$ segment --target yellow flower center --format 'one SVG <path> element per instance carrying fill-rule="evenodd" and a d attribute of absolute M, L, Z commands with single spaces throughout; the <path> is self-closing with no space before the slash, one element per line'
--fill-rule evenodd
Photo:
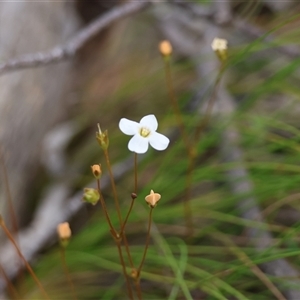
<path fill-rule="evenodd" d="M 140 135 L 145 138 L 149 136 L 150 134 L 150 130 L 148 128 L 142 127 L 140 130 Z"/>

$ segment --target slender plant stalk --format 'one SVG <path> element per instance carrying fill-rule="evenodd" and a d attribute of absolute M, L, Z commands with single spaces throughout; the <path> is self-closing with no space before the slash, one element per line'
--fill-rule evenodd
<path fill-rule="evenodd" d="M 215 101 L 217 93 L 221 80 L 223 73 L 225 69 L 226 65 L 222 63 L 215 83 L 211 97 L 208 102 L 206 110 L 203 121 L 201 120 L 200 126 L 196 126 L 196 129 L 194 141 L 195 145 L 198 141 L 199 142 L 201 134 L 207 125 L 209 121 Z M 187 227 L 189 230 L 189 236 L 193 236 L 193 228 L 194 228 L 191 217 L 192 217 L 192 213 L 188 201 L 190 198 L 190 185 L 193 179 L 193 174 L 195 166 L 195 155 L 191 155 L 189 161 L 187 176 L 187 180 L 185 194 L 185 200 L 184 205 L 186 220 Z"/>
<path fill-rule="evenodd" d="M 115 204 L 117 211 L 120 225 L 120 229 L 122 229 L 123 225 L 119 202 L 117 194 L 116 186 L 111 166 L 109 156 L 107 148 L 105 151 L 104 149 L 104 153 L 106 160 L 107 166 L 109 173 L 111 183 L 114 197 Z M 133 262 L 129 248 L 129 244 L 128 243 L 127 238 L 124 232 L 122 232 L 121 235 L 122 239 L 124 242 L 125 247 L 130 264 L 133 266 Z"/>
<path fill-rule="evenodd" d="M 139 279 L 134 281 L 135 283 L 137 294 L 139 300 L 142 300 L 142 294 L 140 285 L 140 281 Z"/>
<path fill-rule="evenodd" d="M 118 250 L 120 260 L 127 287 L 128 293 L 128 297 L 129 295 L 130 299 L 134 299 L 133 297 L 131 285 L 128 278 L 126 270 L 126 266 L 123 257 L 122 250 L 120 244 L 120 238 L 124 236 L 122 231 L 120 235 L 115 229 L 112 224 L 107 210 L 106 205 L 101 192 L 100 181 L 101 180 L 97 179 L 97 186 L 100 197 L 100 202 L 106 218 L 108 224 L 110 228 L 110 231 L 116 243 Z"/>
<path fill-rule="evenodd" d="M 154 208 L 150 207 L 149 217 L 147 233 L 147 237 L 146 240 L 145 247 L 142 259 L 138 269 L 138 275 L 140 275 L 140 272 L 144 263 L 148 248 L 150 240 L 150 233 L 152 221 L 152 215 L 153 209 Z"/>
<path fill-rule="evenodd" d="M 108 149 L 104 150 L 104 153 L 106 161 L 109 174 L 110 179 L 113 192 L 114 199 L 117 212 L 119 220 L 120 226 L 121 228 L 122 224 L 122 219 L 120 207 L 115 183 L 109 158 Z"/>
<path fill-rule="evenodd" d="M 61 260 L 64 272 L 69 286 L 70 290 L 72 294 L 73 299 L 77 300 L 78 299 L 76 293 L 74 285 L 72 281 L 68 267 L 66 262 L 65 251 L 65 247 L 61 246 L 60 248 Z"/>
<path fill-rule="evenodd" d="M 135 152 L 134 157 L 134 193 L 131 198 L 131 202 L 130 207 L 127 214 L 124 222 L 121 229 L 121 235 L 126 237 L 125 233 L 124 235 L 124 230 L 131 212 L 136 198 L 137 196 L 137 155 Z M 141 292 L 140 281 L 135 279 L 134 281 L 138 298 L 140 300 L 142 300 L 142 296 Z M 133 262 L 131 259 L 129 259 L 132 270 L 135 270 Z"/>
<path fill-rule="evenodd" d="M 114 238 L 117 238 L 117 232 L 113 226 L 110 219 L 106 206 L 105 202 L 102 195 L 100 185 L 100 179 L 97 179 L 97 186 L 100 197 L 100 201 L 102 208 L 103 209 L 106 220 L 110 228 L 111 233 L 112 233 Z"/>
<path fill-rule="evenodd" d="M 138 183 L 137 168 L 137 153 L 134 153 L 134 192 L 137 196 Z"/>
<path fill-rule="evenodd" d="M 170 58 L 165 58 L 164 61 L 166 82 L 169 96 L 170 102 L 172 106 L 180 132 L 182 138 L 186 148 L 188 155 L 189 159 L 189 163 L 187 171 L 185 192 L 184 203 L 184 211 L 186 227 L 188 231 L 187 235 L 192 236 L 193 234 L 193 216 L 189 201 L 191 192 L 191 184 L 193 176 L 194 166 L 194 159 L 196 154 L 194 150 L 189 141 L 188 136 L 185 129 L 181 114 L 175 95 L 173 84 L 172 75 L 171 71 Z"/>
<path fill-rule="evenodd" d="M 3 220 L 0 220 L 0 225 L 8 238 L 11 242 L 15 248 L 19 256 L 22 260 L 26 267 L 28 271 L 36 283 L 45 298 L 50 300 L 50 298 L 39 280 L 35 274 L 33 270 L 21 252 L 18 246 L 10 232 L 6 226 Z"/>
<path fill-rule="evenodd" d="M 126 282 L 127 286 L 128 294 L 130 298 L 130 299 L 134 300 L 133 294 L 132 292 L 132 288 L 129 279 L 127 275 L 126 268 L 122 252 L 120 240 L 116 240 L 116 242 L 118 250 L 119 255 L 121 262 L 123 272 Z"/>
<path fill-rule="evenodd" d="M 137 197 L 138 182 L 137 169 L 137 155 L 138 154 L 134 153 L 134 192 L 131 196 L 131 202 L 130 207 L 127 214 L 121 230 L 122 235 L 123 235 L 126 237 L 124 230 L 127 223 L 129 217 L 131 213 L 135 200 Z M 139 300 L 142 300 L 142 296 L 140 284 L 140 280 L 137 280 L 137 278 L 135 278 L 134 282 L 136 290 L 137 295 Z M 132 272 L 136 271 L 133 262 L 130 257 L 130 263 L 132 270 Z"/>
<path fill-rule="evenodd" d="M 140 274 L 144 263 L 149 245 L 150 239 L 150 233 L 152 221 L 152 215 L 153 209 L 154 208 L 150 207 L 149 217 L 147 233 L 146 241 L 144 251 L 141 262 L 138 268 L 137 273 L 136 283 L 137 285 L 137 291 L 139 299 L 142 299 L 142 295 L 140 285 Z"/>
<path fill-rule="evenodd" d="M 189 159 L 186 178 L 186 183 L 184 201 L 184 208 L 185 222 L 187 230 L 187 236 L 192 237 L 193 235 L 194 229 L 193 218 L 193 214 L 190 206 L 189 199 L 191 199 L 191 184 L 193 179 L 194 169 L 194 162 L 195 162 L 194 158 L 190 157 Z"/>
<path fill-rule="evenodd" d="M 21 299 L 21 297 L 13 285 L 6 273 L 2 266 L 0 264 L 0 270 L 4 279 L 5 280 L 8 291 L 9 296 L 10 294 L 11 299 L 17 299 L 15 300 Z"/>
<path fill-rule="evenodd" d="M 185 127 L 183 122 L 181 113 L 175 95 L 173 84 L 171 69 L 170 61 L 169 57 L 164 59 L 165 72 L 166 82 L 170 101 L 171 105 L 172 105 L 178 127 L 179 127 L 180 133 L 186 148 L 189 156 L 193 156 L 193 151 L 191 147 Z"/>
<path fill-rule="evenodd" d="M 136 198 L 134 197 L 133 196 L 131 202 L 130 207 L 127 214 L 124 222 L 121 229 L 121 234 L 123 234 L 124 230 L 128 220 L 129 216 L 131 212 Z"/>
<path fill-rule="evenodd" d="M 9 207 L 9 211 L 11 219 L 13 231 L 13 233 L 17 233 L 18 232 L 18 228 L 17 219 L 13 205 L 13 203 L 10 189 L 8 177 L 4 159 L 3 155 L 0 152 L 0 157 L 3 170 L 4 180 L 8 203 Z"/>
<path fill-rule="evenodd" d="M 131 203 L 127 214 L 124 222 L 120 231 L 122 235 L 124 231 L 124 230 L 131 212 L 136 198 L 137 196 L 137 155 L 135 152 L 134 157 L 134 170 L 135 178 L 134 183 L 135 181 L 134 189 L 134 193 L 131 198 Z M 131 265 L 133 268 L 133 263 Z"/>
<path fill-rule="evenodd" d="M 18 224 L 16 215 L 13 204 L 10 186 L 9 183 L 7 171 L 4 158 L 3 152 L 1 153 L 0 151 L 0 157 L 3 170 L 5 188 L 6 190 L 8 205 L 10 217 L 10 219 L 12 223 L 12 233 L 17 235 L 16 236 L 15 240 L 17 244 L 19 244 L 18 237 L 17 232 L 18 234 Z M 20 268 L 17 275 L 17 281 L 20 285 L 24 279 L 23 267 L 20 267 Z M 20 265 L 22 266 L 22 261 L 20 257 Z"/>
<path fill-rule="evenodd" d="M 222 63 L 218 74 L 216 79 L 210 99 L 208 101 L 207 107 L 204 115 L 204 119 L 199 122 L 201 123 L 197 126 L 195 127 L 197 128 L 195 134 L 195 142 L 199 142 L 199 140 L 203 131 L 207 125 L 211 116 L 214 105 L 216 100 L 217 92 L 218 91 L 221 80 L 226 67 L 226 64 Z"/>
<path fill-rule="evenodd" d="M 133 261 L 131 255 L 128 242 L 128 241 L 124 230 L 123 232 L 121 232 L 122 239 L 124 243 L 126 251 L 131 267 L 134 267 Z"/>

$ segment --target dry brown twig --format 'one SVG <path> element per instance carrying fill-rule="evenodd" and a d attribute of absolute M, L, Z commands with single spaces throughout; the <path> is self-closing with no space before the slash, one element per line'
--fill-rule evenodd
<path fill-rule="evenodd" d="M 102 30 L 118 20 L 140 11 L 145 8 L 150 4 L 150 1 L 134 1 L 118 6 L 98 18 L 89 25 L 80 31 L 68 42 L 64 45 L 57 46 L 50 50 L 49 51 L 27 54 L 0 64 L 0 76 L 8 72 L 29 68 L 34 68 L 51 64 L 60 62 L 71 58 L 90 40 L 94 37 Z"/>

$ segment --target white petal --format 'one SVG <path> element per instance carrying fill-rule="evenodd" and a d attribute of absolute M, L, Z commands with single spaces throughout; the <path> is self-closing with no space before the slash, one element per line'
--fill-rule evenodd
<path fill-rule="evenodd" d="M 158 123 L 156 117 L 152 114 L 150 115 L 144 116 L 140 121 L 140 125 L 144 126 L 148 128 L 152 131 L 156 131 L 158 127 Z"/>
<path fill-rule="evenodd" d="M 156 132 L 152 132 L 151 136 L 149 138 L 150 145 L 155 149 L 160 151 L 165 150 L 168 146 L 170 141 L 169 140 L 167 137 L 161 134 Z"/>
<path fill-rule="evenodd" d="M 146 138 L 141 137 L 139 134 L 137 134 L 133 136 L 129 142 L 128 147 L 130 151 L 140 154 L 144 153 L 148 150 L 149 140 Z"/>
<path fill-rule="evenodd" d="M 133 135 L 137 133 L 138 132 L 139 124 L 137 122 L 129 120 L 130 119 L 122 118 L 119 123 L 119 127 L 122 132 L 127 135 Z"/>

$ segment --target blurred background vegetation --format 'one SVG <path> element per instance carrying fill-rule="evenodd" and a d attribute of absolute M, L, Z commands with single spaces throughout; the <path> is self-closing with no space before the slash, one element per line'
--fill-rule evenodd
<path fill-rule="evenodd" d="M 151 189 L 161 194 L 162 198 L 154 211 L 150 245 L 142 272 L 141 285 L 144 299 L 300 299 L 299 259 L 300 179 L 300 152 L 299 25 L 300 6 L 297 2 L 249 1 L 199 1 L 192 2 L 164 2 L 152 4 L 148 8 L 114 24 L 87 43 L 71 63 L 66 75 L 68 83 L 57 101 L 63 116 L 49 124 L 44 135 L 62 131 L 66 124 L 71 124 L 72 132 L 63 142 L 62 163 L 55 172 L 48 166 L 50 150 L 43 150 L 35 158 L 34 177 L 30 177 L 22 197 L 26 197 L 26 210 L 18 214 L 20 231 L 25 232 L 35 220 L 35 213 L 52 186 L 67 185 L 66 202 L 57 208 L 63 211 L 70 201 L 81 201 L 79 195 L 84 187 L 96 187 L 89 167 L 95 163 L 101 163 L 105 174 L 107 170 L 103 154 L 94 137 L 98 123 L 109 132 L 111 161 L 113 165 L 124 162 L 129 157 L 128 172 L 118 178 L 117 187 L 123 215 L 127 213 L 134 184 L 133 158 L 127 147 L 128 137 L 122 134 L 117 126 L 122 117 L 138 121 L 145 115 L 155 114 L 159 123 L 159 131 L 170 137 L 171 141 L 169 148 L 161 153 L 150 149 L 140 162 L 138 168 L 139 187 L 137 199 L 126 228 L 126 232 L 135 265 L 140 263 L 144 249 L 149 211 L 144 199 Z M 66 251 L 67 264 L 79 299 L 126 299 L 126 289 L 116 247 L 99 204 L 93 206 L 85 204 L 75 213 L 66 214 L 71 225 L 73 236 Z M 213 110 L 199 139 L 194 141 L 197 152 L 192 176 L 188 173 L 189 157 L 182 139 L 177 129 L 176 117 L 170 104 L 165 77 L 164 62 L 158 50 L 159 41 L 169 39 L 173 46 L 171 68 L 175 93 L 189 137 L 193 139 L 194 133 L 205 118 L 205 106 L 212 97 L 220 64 L 210 45 L 215 36 L 227 39 L 229 59 L 215 98 Z M 54 234 L 55 223 L 49 237 L 29 257 L 38 276 L 52 299 L 72 299 L 62 268 L 57 240 Z M 79 1 L 73 7 L 82 27 L 111 10 L 119 2 Z M 28 274 L 12 279 L 24 299 L 41 299 L 41 294 Z M 113 223 L 118 224 L 111 189 L 108 185 L 103 192 Z M 192 212 L 190 220 L 193 228 L 187 227 L 184 203 L 188 186 L 190 192 L 188 202 Z M 12 190 L 14 186 L 11 171 L 15 166 L 6 161 Z M 30 134 L 35 135 L 40 122 L 30 124 Z M 21 147 L 31 149 L 36 146 L 26 139 Z M 9 155 L 11 149 L 4 144 L 5 153 Z M 9 127 L 9 122 L 2 125 L 5 132 Z M 42 137 L 38 148 L 45 147 Z M 48 83 L 54 77 L 45 74 Z M 25 175 L 33 166 L 25 166 Z M 30 244 L 36 243 L 33 233 Z M 41 120 L 48 117 L 45 110 Z M 1 243 L 8 243 L 3 237 Z"/>

